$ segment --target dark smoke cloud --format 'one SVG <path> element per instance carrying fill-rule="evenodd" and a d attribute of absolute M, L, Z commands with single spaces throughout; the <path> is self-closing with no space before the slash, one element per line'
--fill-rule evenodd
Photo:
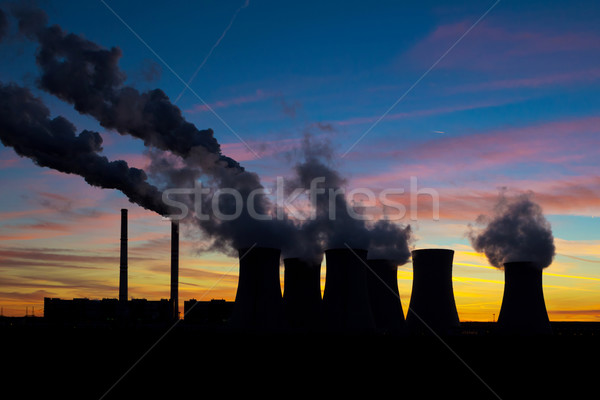
<path fill-rule="evenodd" d="M 40 33 L 47 23 L 47 17 L 46 12 L 36 6 L 34 2 L 30 1 L 25 1 L 21 2 L 17 2 L 9 4 L 10 11 L 18 21 L 18 28 L 20 33 L 30 39 L 33 39 Z"/>
<path fill-rule="evenodd" d="M 130 201 L 160 214 L 166 214 L 168 210 L 161 201 L 161 195 L 157 188 L 147 182 L 147 176 L 143 170 L 131 167 L 123 160 L 111 161 L 98 153 L 102 151 L 102 137 L 96 132 L 85 130 L 78 134 L 72 123 L 62 117 L 50 118 L 50 113 L 47 107 L 27 89 L 13 84 L 0 84 L 0 139 L 3 145 L 13 148 L 18 155 L 29 158 L 42 167 L 48 167 L 64 173 L 80 175 L 91 185 L 103 188 L 117 189 L 124 193 Z"/>
<path fill-rule="evenodd" d="M 552 263 L 555 253 L 554 240 L 550 224 L 545 218 L 541 207 L 532 200 L 532 194 L 525 194 L 512 198 L 507 198 L 502 191 L 492 216 L 479 216 L 476 222 L 480 229 L 470 226 L 467 234 L 474 249 L 485 254 L 490 264 L 498 268 L 503 268 L 503 263 L 515 261 L 532 261 L 542 268 L 546 268 Z"/>
<path fill-rule="evenodd" d="M 310 191 L 312 182 L 316 179 L 322 180 L 314 188 L 324 189 L 324 193 L 315 195 L 315 217 L 303 223 L 303 229 L 309 232 L 319 232 L 322 248 L 345 248 L 346 244 L 354 248 L 367 249 L 369 242 L 368 230 L 364 221 L 353 217 L 348 210 L 348 204 L 343 192 L 347 182 L 334 168 L 332 162 L 334 158 L 334 152 L 328 140 L 316 140 L 311 134 L 305 134 L 299 150 L 301 159 L 294 167 L 295 176 L 290 183 L 290 188 L 302 188 Z M 314 238 L 306 237 L 307 241 Z"/>
<path fill-rule="evenodd" d="M 264 189 L 258 176 L 245 170 L 238 162 L 222 154 L 220 146 L 211 129 L 199 130 L 191 123 L 185 120 L 179 108 L 173 104 L 165 93 L 159 89 L 142 92 L 133 87 L 125 85 L 126 75 L 118 66 L 122 51 L 115 47 L 108 49 L 77 35 L 65 32 L 58 26 L 46 26 L 43 11 L 33 7 L 24 7 L 12 13 L 19 21 L 22 33 L 38 42 L 36 61 L 40 68 L 39 87 L 60 99 L 73 105 L 78 112 L 94 117 L 102 126 L 143 140 L 152 161 L 149 170 L 150 176 L 163 188 L 192 188 L 200 177 L 206 185 L 214 189 L 229 188 L 237 190 L 245 201 L 252 191 Z M 285 247 L 284 231 L 289 228 L 285 222 L 258 221 L 250 217 L 245 208 L 243 214 L 234 221 L 222 221 L 210 213 L 208 220 L 197 222 L 201 229 L 210 236 L 216 249 L 223 250 L 227 247 L 237 248 L 254 244 Z M 222 196 L 218 199 L 220 211 L 226 215 L 234 214 L 236 205 L 232 197 Z M 266 196 L 258 195 L 254 201 L 258 214 L 268 214 L 272 208 Z M 192 198 L 187 198 L 184 202 L 193 210 Z M 203 200 L 209 207 L 213 198 L 208 196 Z M 172 155 L 180 157 L 175 160 Z"/>
<path fill-rule="evenodd" d="M 307 220 L 301 224 L 294 240 L 296 256 L 306 257 L 312 260 L 321 259 L 325 249 L 346 247 L 368 249 L 370 258 L 382 258 L 395 260 L 400 264 L 404 264 L 410 256 L 409 246 L 412 241 L 412 232 L 410 226 L 400 226 L 386 220 L 381 220 L 370 226 L 365 219 L 359 219 L 350 212 L 353 208 L 355 213 L 359 215 L 359 210 L 351 206 L 343 192 L 335 196 L 336 191 L 344 189 L 347 182 L 335 169 L 333 148 L 327 140 L 317 140 L 308 132 L 304 137 L 299 152 L 301 159 L 294 167 L 295 175 L 290 184 L 290 190 L 297 187 L 309 190 L 314 179 L 322 179 L 322 183 L 316 186 L 326 191 L 316 196 L 315 209 L 315 218 Z"/>
<path fill-rule="evenodd" d="M 72 105 L 78 112 L 92 116 L 104 127 L 143 140 L 151 160 L 147 174 L 158 187 L 149 185 L 145 171 L 127 167 L 126 162 L 110 162 L 97 154 L 100 148 L 99 134 L 81 133 L 82 139 L 69 139 L 74 142 L 86 140 L 99 141 L 86 152 L 86 164 L 81 166 L 65 165 L 25 152 L 19 153 L 32 158 L 41 165 L 82 175 L 93 185 L 120 189 L 132 200 L 160 213 L 161 192 L 169 188 L 193 188 L 199 179 L 214 192 L 200 199 L 203 211 L 211 210 L 215 191 L 221 189 L 233 189 L 240 193 L 245 205 L 251 193 L 264 189 L 257 174 L 247 171 L 236 161 L 222 154 L 220 146 L 211 129 L 200 130 L 183 117 L 180 109 L 174 105 L 162 90 L 156 89 L 143 92 L 126 84 L 126 75 L 118 66 L 122 51 L 115 47 L 108 49 L 77 35 L 65 32 L 58 26 L 47 26 L 46 14 L 36 7 L 19 5 L 10 9 L 17 21 L 21 34 L 37 42 L 36 60 L 41 72 L 37 82 L 39 88 Z M 207 219 L 190 219 L 208 236 L 211 244 L 205 248 L 232 254 L 231 250 L 253 245 L 277 247 L 285 254 L 320 260 L 324 249 L 348 246 L 367 249 L 371 246 L 387 258 L 401 259 L 410 230 L 381 223 L 370 231 L 365 221 L 354 218 L 349 212 L 345 195 L 330 193 L 344 187 L 346 182 L 332 166 L 332 150 L 329 144 L 312 141 L 307 137 L 301 149 L 302 159 L 295 167 L 295 186 L 309 189 L 312 178 L 325 178 L 320 187 L 326 188 L 326 195 L 317 200 L 316 218 L 302 223 L 288 219 L 257 220 L 250 215 L 245 206 L 237 219 L 227 221 L 207 211 Z M 255 196 L 255 210 L 260 215 L 273 215 L 274 206 L 266 195 Z M 221 214 L 233 215 L 237 205 L 232 196 L 219 196 L 217 203 Z M 195 209 L 191 196 L 181 199 L 191 210 Z M 327 131 L 331 125 L 317 125 L 318 130 Z M 332 212 L 330 195 L 336 208 Z M 74 137 L 73 128 L 65 129 Z M 132 185 L 124 184 L 130 177 Z"/>
<path fill-rule="evenodd" d="M 412 234 L 412 230 L 410 225 L 403 226 L 395 224 L 387 220 L 378 220 L 370 230 L 370 246 L 368 252 L 368 259 L 387 259 L 396 261 L 400 265 L 405 264 L 409 259 L 411 255 L 411 246 L 414 241 Z"/>
<path fill-rule="evenodd" d="M 11 8 L 12 13 L 18 21 L 19 30 L 22 34 L 38 43 L 36 60 L 41 72 L 38 82 L 39 87 L 64 101 L 73 105 L 78 112 L 92 116 L 105 128 L 113 129 L 123 135 L 127 134 L 143 140 L 145 145 L 172 152 L 183 157 L 188 157 L 193 149 L 204 152 L 203 157 L 195 157 L 202 167 L 208 167 L 217 162 L 226 167 L 241 169 L 240 165 L 232 159 L 221 154 L 220 146 L 211 129 L 199 130 L 182 116 L 181 110 L 173 104 L 162 90 L 156 89 L 143 92 L 125 84 L 126 76 L 118 64 L 122 54 L 120 49 L 116 47 L 108 49 L 78 35 L 65 32 L 58 25 L 46 26 L 47 18 L 45 12 L 36 7 L 28 5 L 18 5 Z"/>

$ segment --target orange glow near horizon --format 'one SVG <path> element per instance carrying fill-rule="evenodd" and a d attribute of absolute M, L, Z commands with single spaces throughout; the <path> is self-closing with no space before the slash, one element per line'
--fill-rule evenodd
<path fill-rule="evenodd" d="M 99 213 L 74 219 L 64 218 L 40 228 L 40 224 L 16 225 L 12 232 L 0 231 L 0 236 L 11 237 L 15 240 L 5 240 L 0 247 L 0 264 L 1 276 L 0 305 L 4 316 L 21 316 L 35 308 L 36 315 L 43 315 L 43 297 L 76 298 L 116 298 L 118 289 L 118 241 L 119 219 L 118 213 Z M 557 256 L 553 264 L 544 271 L 544 292 L 550 320 L 600 321 L 600 279 L 595 270 L 598 241 L 571 242 L 557 238 Z M 129 297 L 156 300 L 169 297 L 170 251 L 170 237 L 167 222 L 146 211 L 135 208 L 130 212 L 129 237 Z M 504 280 L 503 272 L 489 265 L 484 255 L 475 252 L 466 244 L 454 244 L 446 247 L 455 249 L 453 285 L 458 312 L 462 321 L 490 321 L 498 316 L 502 300 Z M 182 232 L 180 263 L 180 311 L 183 316 L 183 302 L 189 299 L 204 300 L 219 299 L 235 301 L 238 276 L 238 259 L 221 254 L 202 252 L 202 242 L 191 233 Z M 399 267 L 397 276 L 401 302 L 405 315 L 408 309 L 412 287 L 412 267 L 410 262 Z M 7 218 L 27 218 L 46 212 L 36 209 L 30 213 L 22 212 L 11 213 Z M 324 261 L 321 273 L 321 289 L 324 290 L 326 265 Z M 448 232 L 458 231 L 458 227 L 448 223 Z M 441 247 L 431 243 L 423 243 L 421 247 Z M 283 293 L 283 267 L 280 276 Z"/>

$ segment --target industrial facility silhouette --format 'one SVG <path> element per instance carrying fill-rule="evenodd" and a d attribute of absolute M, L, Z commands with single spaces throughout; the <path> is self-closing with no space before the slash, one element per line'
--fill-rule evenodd
<path fill-rule="evenodd" d="M 49 322 L 75 324 L 79 323 L 98 324 L 104 323 L 128 326 L 138 324 L 170 324 L 182 320 L 184 324 L 207 327 L 219 327 L 235 332 L 277 332 L 310 333 L 320 332 L 366 334 L 459 335 L 461 325 L 456 307 L 452 283 L 453 250 L 432 248 L 412 250 L 413 280 L 409 306 L 405 319 L 397 280 L 398 262 L 386 259 L 368 259 L 368 249 L 338 248 L 325 250 L 326 273 L 324 289 L 321 297 L 321 264 L 298 258 L 281 258 L 281 249 L 255 246 L 239 249 L 239 278 L 234 302 L 217 299 L 206 301 L 189 300 L 184 302 L 184 315 L 180 316 L 178 293 L 179 259 L 179 223 L 171 220 L 171 261 L 170 298 L 156 301 L 141 299 L 128 299 L 128 232 L 127 209 L 121 209 L 121 224 L 119 282 L 119 298 L 103 300 L 44 298 L 44 319 Z M 552 330 L 545 305 L 542 284 L 542 269 L 533 263 L 524 261 L 505 263 L 505 287 L 499 318 L 494 330 L 499 334 L 551 334 Z M 283 261 L 284 273 L 283 292 L 280 281 L 280 261 Z"/>

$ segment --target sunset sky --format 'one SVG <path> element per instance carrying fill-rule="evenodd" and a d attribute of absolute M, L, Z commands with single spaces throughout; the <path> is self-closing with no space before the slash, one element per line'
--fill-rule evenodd
<path fill-rule="evenodd" d="M 56 1 L 40 3 L 50 22 L 101 45 L 121 48 L 120 68 L 128 74 L 126 83 L 142 90 L 161 88 L 198 129 L 212 128 L 224 154 L 240 162 L 248 170 L 258 173 L 265 187 L 274 184 L 278 176 L 289 176 L 294 165 L 294 151 L 307 133 L 331 142 L 338 155 L 333 164 L 348 181 L 348 188 L 368 188 L 374 191 L 404 188 L 407 194 L 398 198 L 409 211 L 401 223 L 411 225 L 415 234 L 414 248 L 446 247 L 455 250 L 454 288 L 460 320 L 488 321 L 499 314 L 505 276 L 472 248 L 465 232 L 480 214 L 490 214 L 502 187 L 509 196 L 531 191 L 552 225 L 556 248 L 555 260 L 544 272 L 544 292 L 550 320 L 600 320 L 600 5 L 589 1 L 423 1 L 320 1 L 287 2 L 251 0 L 184 2 L 127 1 L 108 0 L 79 2 Z M 24 315 L 27 307 L 42 315 L 44 297 L 117 298 L 120 208 L 129 208 L 129 296 L 136 298 L 169 298 L 170 225 L 158 215 L 131 203 L 120 192 L 90 187 L 82 178 L 39 167 L 0 144 L 0 304 L 4 315 Z M 35 43 L 16 36 L 14 24 L 1 46 L 0 81 L 26 85 L 45 102 L 55 116 L 64 115 L 80 129 L 96 130 L 103 136 L 103 154 L 112 160 L 122 159 L 141 169 L 149 164 L 142 141 L 103 128 L 95 120 L 36 87 Z M 180 305 L 183 312 L 183 300 L 235 299 L 238 260 L 221 254 L 202 252 L 205 239 L 192 227 L 182 227 L 180 269 Z M 439 194 L 439 220 L 434 220 L 430 196 L 420 196 L 414 220 L 410 219 L 410 177 Z M 412 282 L 411 262 L 399 267 L 398 282 L 403 308 L 407 312 Z"/>

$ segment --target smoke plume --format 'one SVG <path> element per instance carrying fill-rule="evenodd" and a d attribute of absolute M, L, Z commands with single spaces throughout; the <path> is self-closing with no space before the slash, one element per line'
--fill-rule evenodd
<path fill-rule="evenodd" d="M 232 254 L 232 250 L 254 245 L 280 248 L 283 254 L 321 261 L 325 248 L 346 247 L 372 249 L 378 256 L 407 261 L 407 244 L 410 238 L 410 227 L 401 227 L 382 220 L 370 228 L 365 220 L 355 218 L 342 190 L 347 183 L 332 166 L 332 150 L 329 144 L 312 140 L 307 135 L 301 149 L 302 159 L 296 166 L 293 187 L 311 189 L 311 182 L 318 177 L 322 181 L 319 187 L 326 190 L 315 202 L 315 218 L 301 223 L 287 218 L 273 218 L 276 211 L 257 174 L 246 170 L 236 161 L 222 154 L 220 145 L 211 129 L 199 129 L 185 119 L 180 110 L 160 88 L 143 92 L 126 84 L 126 76 L 118 64 L 122 54 L 118 47 L 106 48 L 78 35 L 66 32 L 58 25 L 48 26 L 45 12 L 30 5 L 15 5 L 10 8 L 21 34 L 37 43 L 36 61 L 41 73 L 36 82 L 39 88 L 70 104 L 80 113 L 92 116 L 104 127 L 142 140 L 151 159 L 148 174 L 136 168 L 129 168 L 124 161 L 111 162 L 99 155 L 101 139 L 98 133 L 85 131 L 76 136 L 73 126 L 61 117 L 50 120 L 47 108 L 27 90 L 13 86 L 3 86 L 2 141 L 20 154 L 31 158 L 40 165 L 83 176 L 92 185 L 121 190 L 130 200 L 164 215 L 166 211 L 160 194 L 170 188 L 194 188 L 199 180 L 212 191 L 200 199 L 187 195 L 179 199 L 193 212 L 199 206 L 206 211 L 218 209 L 221 215 L 239 215 L 232 219 L 222 218 L 211 211 L 202 217 L 193 213 L 186 221 L 196 224 L 212 243 L 204 248 Z M 238 210 L 240 202 L 230 195 L 218 195 L 221 189 L 238 192 L 244 206 L 252 196 L 256 213 L 267 218 L 259 219 L 250 214 L 247 207 Z M 0 13 L 0 37 L 5 26 Z M 44 152 L 42 144 L 52 151 Z M 60 142 L 66 147 L 57 148 Z"/>
<path fill-rule="evenodd" d="M 477 218 L 476 225 L 480 225 L 478 230 L 471 225 L 467 234 L 474 249 L 485 254 L 490 264 L 498 268 L 503 268 L 503 263 L 517 261 L 532 261 L 542 268 L 546 268 L 552 263 L 555 253 L 554 240 L 550 224 L 545 218 L 541 207 L 532 200 L 532 194 L 525 194 L 512 198 L 507 198 L 502 191 L 494 210 L 493 215 L 489 216 L 482 215 Z"/>
<path fill-rule="evenodd" d="M 376 222 L 370 230 L 370 246 L 368 252 L 368 259 L 385 259 L 394 260 L 399 265 L 405 264 L 411 256 L 411 246 L 414 241 L 412 234 L 412 230 L 410 225 L 403 226 L 395 224 L 387 220 L 383 219 Z"/>
<path fill-rule="evenodd" d="M 258 175 L 247 171 L 236 161 L 222 154 L 220 146 L 211 129 L 199 130 L 182 116 L 181 110 L 171 102 L 167 95 L 159 88 L 143 92 L 125 84 L 126 76 L 118 64 L 121 57 L 121 50 L 115 47 L 108 49 L 78 35 L 65 32 L 58 26 L 47 26 L 44 12 L 36 7 L 13 7 L 12 14 L 17 18 L 20 32 L 38 43 L 36 59 L 41 72 L 37 82 L 39 88 L 74 106 L 78 112 L 92 116 L 104 127 L 142 140 L 152 161 L 149 170 L 150 177 L 159 184 L 161 190 L 172 188 L 193 188 L 198 180 L 202 177 L 203 186 L 213 188 L 213 193 L 201 199 L 179 198 L 191 210 L 196 209 L 193 200 L 200 202 L 204 210 L 211 210 L 215 202 L 223 215 L 235 215 L 237 204 L 232 197 L 219 196 L 213 204 L 214 193 L 221 189 L 234 189 L 246 201 L 251 192 L 264 190 Z M 235 249 L 252 245 L 285 247 L 285 232 L 293 227 L 286 222 L 257 220 L 251 217 L 245 208 L 237 219 L 228 221 L 209 213 L 206 220 L 194 219 L 195 223 L 213 240 L 211 249 L 228 252 L 231 247 Z M 260 193 L 253 198 L 257 214 L 268 215 L 273 208 L 265 194 Z"/>
<path fill-rule="evenodd" d="M 147 176 L 143 170 L 131 167 L 123 160 L 111 161 L 98 153 L 102 151 L 102 137 L 96 132 L 84 130 L 78 134 L 72 123 L 62 117 L 50 118 L 50 113 L 47 107 L 27 89 L 13 84 L 7 85 L 0 83 L 0 140 L 5 146 L 13 148 L 18 155 L 29 158 L 42 167 L 48 167 L 64 173 L 80 175 L 91 185 L 103 188 L 117 189 L 124 193 L 130 201 L 160 214 L 165 214 L 169 211 L 161 201 L 161 195 L 156 187 L 147 182 Z"/>
<path fill-rule="evenodd" d="M 302 223 L 296 235 L 295 250 L 302 249 L 304 253 L 298 252 L 300 256 L 308 257 L 312 260 L 321 260 L 325 249 L 350 247 L 369 250 L 369 258 L 377 257 L 396 260 L 400 264 L 404 264 L 410 256 L 409 244 L 412 240 L 411 226 L 400 226 L 385 220 L 381 220 L 370 226 L 366 218 L 357 218 L 361 210 L 349 204 L 345 194 L 346 181 L 333 166 L 334 152 L 328 141 L 315 139 L 312 135 L 307 133 L 304 137 L 299 152 L 301 160 L 294 167 L 295 176 L 291 181 L 291 188 L 302 188 L 310 191 L 312 182 L 319 181 L 311 189 L 321 189 L 321 193 L 316 194 L 313 204 L 314 217 Z"/>

